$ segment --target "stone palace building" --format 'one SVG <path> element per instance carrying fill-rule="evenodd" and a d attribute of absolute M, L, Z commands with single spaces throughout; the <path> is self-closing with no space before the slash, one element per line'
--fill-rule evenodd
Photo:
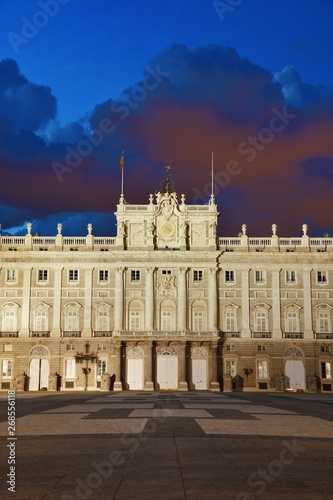
<path fill-rule="evenodd" d="M 116 211 L 117 237 L 95 237 L 90 223 L 86 237 L 64 237 L 59 223 L 56 236 L 44 237 L 31 235 L 32 227 L 28 224 L 26 237 L 0 236 L 0 389 L 12 388 L 30 390 L 138 390 L 284 391 L 332 391 L 333 339 L 332 321 L 333 299 L 333 238 L 312 238 L 307 235 L 307 226 L 303 225 L 303 237 L 283 238 L 278 236 L 276 224 L 272 226 L 272 236 L 248 237 L 245 224 L 238 237 L 218 237 L 216 233 L 218 211 L 213 194 L 207 205 L 187 205 L 184 195 L 177 196 L 168 168 L 159 192 L 143 205 L 128 204 L 121 195 Z"/>

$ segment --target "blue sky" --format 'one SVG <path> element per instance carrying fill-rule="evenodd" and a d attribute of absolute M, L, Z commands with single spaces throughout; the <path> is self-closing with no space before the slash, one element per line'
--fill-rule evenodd
<path fill-rule="evenodd" d="M 332 124 L 333 48 L 333 2 L 329 0 L 229 0 L 223 1 L 191 0 L 112 0 L 2 0 L 0 7 L 0 86 L 0 119 L 2 175 L 6 178 L 6 192 L 1 199 L 3 228 L 19 227 L 30 219 L 40 233 L 55 233 L 56 222 L 62 221 L 68 233 L 84 233 L 87 222 L 93 221 L 98 234 L 114 234 L 113 218 L 106 215 L 114 210 L 119 194 L 117 172 L 115 167 L 122 149 L 126 150 L 126 182 L 129 202 L 145 202 L 151 190 L 158 187 L 163 164 L 173 162 L 175 183 L 185 192 L 189 201 L 203 191 L 208 181 L 210 150 L 214 149 L 218 171 L 223 171 L 230 160 L 239 160 L 238 145 L 265 126 L 273 109 L 283 110 L 284 105 L 297 117 L 253 162 L 243 161 L 243 172 L 222 189 L 217 187 L 217 200 L 224 207 L 220 227 L 221 234 L 237 234 L 241 223 L 246 222 L 255 234 L 269 232 L 271 223 L 278 222 L 284 234 L 299 232 L 302 222 L 308 222 L 313 234 L 331 230 L 332 224 L 329 219 L 333 152 L 325 133 Z M 147 66 L 154 69 L 158 66 L 168 74 L 129 115 L 123 122 L 116 122 L 117 130 L 84 158 L 76 170 L 64 173 L 61 183 L 52 168 L 53 161 L 63 164 L 69 147 L 76 149 L 85 132 L 90 133 L 103 117 L 108 117 L 112 102 L 119 102 L 143 80 Z M 137 192 L 137 179 L 144 179 L 149 192 Z M 301 153 L 303 141 L 310 142 L 305 151 Z M 183 138 L 177 129 L 181 121 L 182 125 Z M 293 220 L 287 220 L 291 209 L 294 214 Z M 23 185 L 12 184 L 11 176 Z M 281 210 L 280 199 L 284 199 L 285 208 Z M 192 186 L 187 185 L 190 170 Z"/>

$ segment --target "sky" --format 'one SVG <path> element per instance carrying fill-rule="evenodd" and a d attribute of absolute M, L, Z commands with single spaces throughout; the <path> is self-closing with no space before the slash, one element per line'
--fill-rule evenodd
<path fill-rule="evenodd" d="M 305 222 L 312 236 L 333 235 L 332 205 L 333 173 L 333 0 L 158 0 L 1 0 L 0 5 L 0 219 L 3 234 L 25 234 L 28 221 L 33 224 L 33 233 L 52 236 L 57 233 L 57 223 L 62 222 L 64 235 L 86 235 L 88 222 L 93 224 L 93 234 L 100 236 L 116 235 L 114 212 L 120 196 L 121 177 L 118 167 L 121 152 L 125 150 L 124 191 L 127 203 L 148 203 L 150 193 L 158 191 L 166 165 L 170 165 L 177 194 L 185 193 L 187 203 L 207 204 L 211 191 L 211 156 L 214 151 L 214 193 L 219 210 L 219 236 L 236 236 L 245 222 L 250 236 L 270 236 L 272 223 L 277 224 L 279 236 L 300 236 Z"/>

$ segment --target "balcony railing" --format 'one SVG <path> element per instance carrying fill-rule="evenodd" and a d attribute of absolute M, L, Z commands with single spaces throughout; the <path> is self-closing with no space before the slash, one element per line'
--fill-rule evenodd
<path fill-rule="evenodd" d="M 94 337 L 111 337 L 112 335 L 113 334 L 109 331 L 94 331 L 93 334 Z"/>
<path fill-rule="evenodd" d="M 226 338 L 224 339 L 231 338 L 240 338 L 240 332 L 222 332 L 222 338 Z"/>
<path fill-rule="evenodd" d="M 0 332 L 0 337 L 7 338 L 14 338 L 18 337 L 18 332 L 14 332 L 2 331 L 4 332 Z"/>
<path fill-rule="evenodd" d="M 333 333 L 317 333 L 315 334 L 316 338 L 317 339 L 333 339 Z"/>
<path fill-rule="evenodd" d="M 285 332 L 283 336 L 284 338 L 289 339 L 302 339 L 304 338 L 304 334 L 303 333 Z"/>
<path fill-rule="evenodd" d="M 50 332 L 48 331 L 31 331 L 30 333 L 30 337 L 50 337 Z"/>
<path fill-rule="evenodd" d="M 62 337 L 81 337 L 81 332 L 77 331 L 63 331 L 62 333 Z"/>
<path fill-rule="evenodd" d="M 271 333 L 269 332 L 252 332 L 252 338 L 271 338 Z"/>

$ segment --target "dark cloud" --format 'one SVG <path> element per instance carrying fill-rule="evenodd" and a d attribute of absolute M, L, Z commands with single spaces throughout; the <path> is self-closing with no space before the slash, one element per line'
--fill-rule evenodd
<path fill-rule="evenodd" d="M 51 119 L 55 117 L 56 111 L 56 99 L 52 94 L 50 88 L 38 85 L 28 81 L 20 72 L 16 62 L 11 59 L 0 61 L 0 119 L 3 124 L 16 131 L 26 130 L 35 131 L 40 127 Z"/>
<path fill-rule="evenodd" d="M 118 100 L 112 99 L 96 106 L 88 119 L 62 126 L 55 119 L 55 100 L 50 90 L 35 85 L 35 97 L 42 107 L 45 98 L 44 116 L 29 118 L 35 122 L 30 124 L 24 113 L 15 118 L 16 103 L 12 108 L 7 101 L 0 143 L 0 174 L 2 178 L 3 227 L 19 226 L 29 219 L 40 234 L 55 234 L 56 224 L 62 221 L 66 234 L 86 234 L 86 223 L 93 222 L 95 234 L 114 234 L 114 218 L 111 214 L 115 209 L 120 190 L 120 175 L 117 167 L 121 152 L 125 149 L 125 198 L 130 203 L 148 203 L 149 193 L 158 190 L 165 165 L 170 163 L 178 194 L 184 192 L 188 202 L 206 203 L 210 194 L 210 157 L 213 150 L 215 162 L 215 193 L 221 212 L 220 234 L 237 235 L 242 224 L 247 223 L 251 235 L 269 235 L 272 223 L 278 223 L 280 235 L 299 234 L 302 222 L 313 220 L 312 234 L 330 225 L 331 201 L 331 167 L 317 159 L 333 158 L 333 99 L 328 88 L 304 84 L 294 68 L 288 67 L 273 76 L 270 71 L 241 58 L 233 48 L 214 46 L 201 47 L 193 51 L 180 44 L 166 49 L 144 68 L 142 79 L 123 91 Z M 0 99 L 8 99 L 6 90 L 32 86 L 20 73 L 14 60 L 0 63 L 1 72 Z M 34 98 L 26 97 L 25 108 L 32 110 Z M 237 164 L 237 174 L 228 170 L 231 163 Z M 15 207 L 8 223 L 3 220 L 9 215 L 9 207 Z M 22 91 L 15 94 L 28 96 L 30 92 Z"/>

